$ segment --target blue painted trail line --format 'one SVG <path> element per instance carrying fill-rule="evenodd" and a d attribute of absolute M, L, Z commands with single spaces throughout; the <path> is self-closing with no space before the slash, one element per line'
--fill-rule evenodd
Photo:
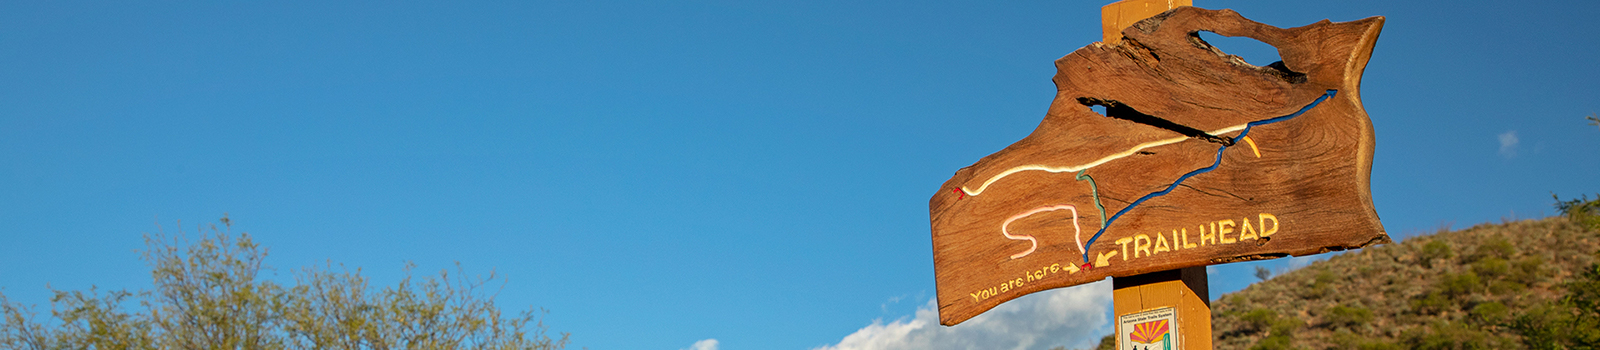
<path fill-rule="evenodd" d="M 1105 221 L 1099 231 L 1084 244 L 1083 257 L 1085 263 L 1090 263 L 1088 249 L 1104 234 L 1108 227 L 1120 217 L 1140 204 L 1152 198 L 1168 194 L 1186 180 L 1196 175 L 1212 171 L 1220 166 L 1222 159 L 1222 154 L 1229 146 L 1225 145 L 1218 148 L 1215 162 L 1210 166 L 1192 171 L 1183 175 L 1163 190 L 1151 193 L 1141 197 L 1122 209 Z M 1305 113 L 1337 93 L 1337 90 L 1329 89 L 1323 95 L 1299 110 L 1288 115 L 1247 123 L 1245 127 L 1235 139 L 1241 139 L 1248 135 L 1249 131 L 1256 126 L 1270 124 L 1294 118 Z"/>

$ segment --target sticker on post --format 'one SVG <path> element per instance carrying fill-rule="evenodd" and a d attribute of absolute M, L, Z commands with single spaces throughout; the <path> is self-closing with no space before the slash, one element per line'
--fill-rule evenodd
<path fill-rule="evenodd" d="M 1123 350 L 1170 350 L 1179 349 L 1177 340 L 1176 319 L 1176 310 L 1170 306 L 1126 315 L 1118 316 L 1118 349 Z"/>

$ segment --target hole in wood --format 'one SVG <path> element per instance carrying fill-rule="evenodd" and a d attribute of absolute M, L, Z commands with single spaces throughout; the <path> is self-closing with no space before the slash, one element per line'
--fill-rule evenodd
<path fill-rule="evenodd" d="M 1093 111 L 1098 114 L 1102 116 L 1107 116 L 1107 111 L 1105 106 L 1101 105 L 1089 105 L 1088 107 Z"/>
<path fill-rule="evenodd" d="M 1291 83 L 1302 83 L 1307 79 L 1305 74 L 1291 70 L 1282 60 L 1276 47 L 1252 38 L 1244 37 L 1233 37 L 1225 36 L 1208 31 L 1197 31 L 1190 34 L 1191 43 L 1238 64 L 1251 67 L 1266 74 L 1272 75 Z"/>
<path fill-rule="evenodd" d="M 1232 147 L 1234 141 L 1231 137 L 1211 135 L 1201 130 L 1140 112 L 1118 101 L 1086 97 L 1080 97 L 1076 100 L 1085 106 L 1089 107 L 1097 113 L 1107 117 L 1126 120 L 1167 130 L 1191 137 Z"/>

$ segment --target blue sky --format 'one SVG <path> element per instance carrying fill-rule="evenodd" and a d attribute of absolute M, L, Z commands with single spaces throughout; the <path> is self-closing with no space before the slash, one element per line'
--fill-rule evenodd
<path fill-rule="evenodd" d="M 1021 333 L 921 324 L 934 289 L 926 202 L 952 172 L 1029 134 L 1053 98 L 1053 60 L 1099 39 L 1099 2 L 551 2 L 448 4 L 373 2 L 0 2 L 0 231 L 0 288 L 15 301 L 48 304 L 48 289 L 148 289 L 150 276 L 138 256 L 143 233 L 213 222 L 224 214 L 271 249 L 276 278 L 287 279 L 294 269 L 330 261 L 360 267 L 380 284 L 397 281 L 407 260 L 430 272 L 460 263 L 470 271 L 507 276 L 501 304 L 549 308 L 546 323 L 588 349 L 720 349 L 896 348 L 910 343 L 887 336 L 897 329 L 948 345 L 969 341 L 1001 348 L 1083 347 L 1110 331 L 1102 313 L 1109 287 L 1096 285 L 1030 295 L 973 322 L 983 325 L 1044 325 Z M 1362 96 L 1378 135 L 1372 182 L 1374 201 L 1387 230 L 1398 239 L 1440 228 L 1550 215 L 1551 192 L 1569 197 L 1600 192 L 1600 130 L 1582 118 L 1600 111 L 1596 50 L 1600 50 L 1600 2 L 1197 1 L 1202 8 L 1233 8 L 1249 18 L 1282 27 L 1383 16 L 1389 18 L 1365 75 Z M 1211 278 L 1214 296 L 1252 283 L 1253 266 L 1288 269 L 1305 258 L 1218 266 Z"/>

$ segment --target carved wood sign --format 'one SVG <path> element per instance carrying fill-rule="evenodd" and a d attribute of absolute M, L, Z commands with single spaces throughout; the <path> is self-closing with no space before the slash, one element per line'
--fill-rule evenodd
<path fill-rule="evenodd" d="M 1384 20 L 1381 16 L 1341 23 L 1325 21 L 1286 30 L 1245 19 L 1233 11 L 1180 7 L 1140 22 L 1123 31 L 1119 44 L 1092 43 L 1056 61 L 1058 93 L 1044 120 L 1031 135 L 956 172 L 929 201 L 941 323 L 952 326 L 1007 301 L 1034 292 L 1124 276 L 1186 267 L 1345 250 L 1389 241 L 1371 204 L 1369 182 L 1374 143 L 1371 123 L 1359 99 L 1360 79 Z M 1277 48 L 1283 61 L 1262 68 L 1221 52 L 1199 38 L 1198 31 L 1254 38 Z M 1104 116 L 1090 107 L 1104 106 Z"/>

